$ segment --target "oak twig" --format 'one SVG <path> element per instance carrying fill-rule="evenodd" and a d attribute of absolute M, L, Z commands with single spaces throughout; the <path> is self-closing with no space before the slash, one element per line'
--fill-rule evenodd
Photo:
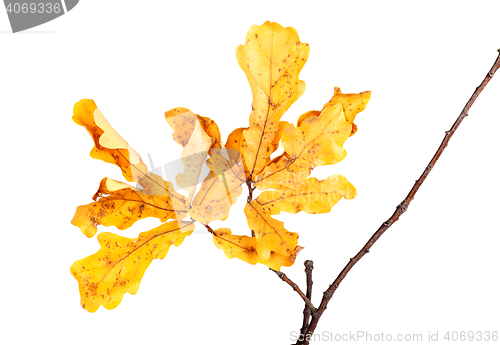
<path fill-rule="evenodd" d="M 397 207 L 391 217 L 384 222 L 355 256 L 350 259 L 348 263 L 333 282 L 323 294 L 323 298 L 316 312 L 312 314 L 312 318 L 304 334 L 301 329 L 301 338 L 297 344 L 308 345 L 320 319 L 326 309 L 329 302 L 342 281 L 358 261 L 362 258 L 389 227 L 393 225 L 407 209 L 420 187 L 423 183 L 447 146 L 449 141 L 463 120 L 468 114 L 471 107 L 477 98 L 500 67 L 500 53 L 496 59 L 492 67 L 481 83 L 476 89 L 468 101 L 460 114 L 450 129 L 445 132 L 445 136 L 439 147 L 419 178 L 415 183 L 406 197 Z M 310 302 L 309 298 L 304 295 L 303 300 Z"/>
<path fill-rule="evenodd" d="M 249 203 L 252 201 L 253 197 L 253 191 L 254 191 L 256 187 L 252 186 L 252 181 L 250 177 L 246 180 L 246 183 L 248 188 L 249 194 L 247 198 L 247 202 Z M 254 230 L 251 230 L 251 237 L 255 237 L 255 233 Z"/>
<path fill-rule="evenodd" d="M 283 272 L 274 270 L 270 268 L 269 269 L 278 275 L 278 277 L 292 287 L 292 289 L 298 293 L 299 295 L 304 301 L 307 307 L 310 311 L 313 316 L 315 314 L 317 309 L 313 305 L 310 300 L 293 281 L 286 276 Z"/>
<path fill-rule="evenodd" d="M 312 287 L 313 283 L 312 279 L 313 261 L 307 259 L 304 263 L 305 266 L 306 280 L 307 287 L 306 292 L 306 297 L 311 301 L 312 293 Z M 297 342 L 297 345 L 301 345 L 302 341 L 300 339 L 303 339 L 309 323 L 311 313 L 310 309 L 306 305 L 303 312 L 303 323 L 300 332 L 301 337 L 299 339 Z"/>

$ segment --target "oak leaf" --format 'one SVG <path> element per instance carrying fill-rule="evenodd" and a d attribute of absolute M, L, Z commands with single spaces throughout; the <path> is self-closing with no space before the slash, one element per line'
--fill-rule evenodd
<path fill-rule="evenodd" d="M 276 190 L 267 190 L 263 192 L 256 198 L 256 202 L 263 207 L 268 207 L 272 215 L 276 215 L 283 211 L 294 214 L 303 211 L 312 214 L 330 212 L 332 208 L 341 198 L 350 199 L 354 198 L 356 194 L 356 190 L 352 184 L 342 175 L 333 175 L 324 180 L 320 181 L 314 177 L 306 179 L 303 183 L 298 184 L 293 188 L 288 188 L 283 186 Z"/>
<path fill-rule="evenodd" d="M 298 78 L 301 70 L 305 64 L 309 53 L 309 44 L 300 42 L 297 31 L 293 28 L 285 28 L 276 23 L 265 22 L 262 26 L 253 26 L 248 32 L 245 43 L 237 48 L 236 56 L 239 64 L 247 76 L 253 96 L 252 109 L 248 128 L 242 131 L 248 147 L 243 153 L 247 165 L 251 175 L 259 173 L 265 166 L 272 151 L 272 145 L 275 133 L 279 130 L 280 119 L 288 109 L 303 93 L 305 89 L 305 83 Z"/>
<path fill-rule="evenodd" d="M 194 222 L 171 221 L 151 230 L 141 233 L 137 239 L 126 238 L 112 233 L 102 233 L 97 236 L 101 248 L 98 252 L 74 263 L 71 267 L 71 273 L 79 282 L 82 307 L 90 312 L 96 311 L 101 305 L 108 309 L 112 309 L 119 305 L 125 293 L 136 294 L 139 288 L 140 281 L 153 259 L 164 259 L 171 245 L 179 246 L 186 236 L 190 235 L 194 229 Z"/>
<path fill-rule="evenodd" d="M 354 120 L 357 114 L 365 109 L 368 102 L 371 96 L 371 91 L 365 91 L 358 94 L 353 93 L 343 94 L 339 87 L 335 87 L 333 97 L 324 105 L 323 109 L 328 106 L 333 105 L 340 103 L 342 106 L 346 120 L 353 125 L 352 130 L 350 136 L 354 135 L 357 130 L 357 126 L 354 124 Z M 304 114 L 299 118 L 297 122 L 297 126 L 300 126 L 303 120 L 311 116 L 319 116 L 320 111 L 311 111 Z"/>
<path fill-rule="evenodd" d="M 194 125 L 190 135 L 189 140 L 185 144 L 181 156 L 185 170 L 175 178 L 178 185 L 188 192 L 188 204 L 190 203 L 194 195 L 203 168 L 205 164 L 205 160 L 214 141 L 201 127 L 200 122 L 194 114 L 192 114 Z"/>
<path fill-rule="evenodd" d="M 230 229 L 226 228 L 222 228 L 213 231 L 213 240 L 218 249 L 222 249 L 229 259 L 236 258 L 253 265 L 259 263 L 269 267 L 275 270 L 279 270 L 283 266 L 287 267 L 292 266 L 296 258 L 302 247 L 297 246 L 291 254 L 287 255 L 281 255 L 271 250 L 269 257 L 266 259 L 261 256 L 257 253 L 257 239 L 254 237 L 235 235 L 232 234 Z"/>
<path fill-rule="evenodd" d="M 74 105 L 74 110 L 73 121 L 78 124 L 86 128 L 89 133 L 92 137 L 95 145 L 90 153 L 92 158 L 99 159 L 116 165 L 121 168 L 123 175 L 128 182 L 137 182 L 147 174 L 147 168 L 138 154 L 114 129 L 104 117 L 93 100 L 84 99 Z"/>
<path fill-rule="evenodd" d="M 241 164 L 236 164 L 228 155 L 226 149 L 211 148 L 210 166 L 211 170 L 203 182 L 192 203 L 192 207 L 189 211 L 189 216 L 203 224 L 207 224 L 215 220 L 223 220 L 227 218 L 231 206 L 236 202 L 236 199 L 242 192 L 241 184 L 245 183 L 245 174 Z"/>
<path fill-rule="evenodd" d="M 213 147 L 221 147 L 221 137 L 219 129 L 216 123 L 208 117 L 203 117 L 190 111 L 188 108 L 174 108 L 164 114 L 168 123 L 174 131 L 172 135 L 174 141 L 184 147 L 186 146 L 192 136 L 197 121 L 207 135 L 214 139 Z"/>
<path fill-rule="evenodd" d="M 255 185 L 260 189 L 273 188 L 279 189 L 281 185 L 293 187 L 309 176 L 313 168 L 318 166 L 338 163 L 347 155 L 342 143 L 350 136 L 352 125 L 345 119 L 341 104 L 325 107 L 319 116 L 311 116 L 307 118 L 297 127 L 290 125 L 285 128 L 281 142 L 285 152 L 265 168 L 262 173 L 257 176 Z"/>
<path fill-rule="evenodd" d="M 285 256 L 289 256 L 297 246 L 298 238 L 298 233 L 290 232 L 284 228 L 284 223 L 272 218 L 270 209 L 268 207 L 260 205 L 257 201 L 253 200 L 251 202 L 247 202 L 244 209 L 249 227 L 255 234 L 257 242 L 256 250 L 259 256 L 267 260 L 269 258 L 272 251 Z"/>
<path fill-rule="evenodd" d="M 225 144 L 225 148 L 229 150 L 228 152 L 230 159 L 237 163 L 240 161 L 244 169 L 246 177 L 248 177 L 250 172 L 247 165 L 245 161 L 244 155 L 240 154 L 247 149 L 248 145 L 243 135 L 243 131 L 249 128 L 237 128 L 230 133 L 227 139 Z"/>
<path fill-rule="evenodd" d="M 104 178 L 101 182 L 98 190 L 93 198 L 96 202 L 77 207 L 77 210 L 71 223 L 79 227 L 83 233 L 88 237 L 94 236 L 97 231 L 97 225 L 114 226 L 121 230 L 127 229 L 140 219 L 151 217 L 159 218 L 163 223 L 169 219 L 183 219 L 188 214 L 185 208 L 186 198 L 174 191 L 170 182 L 168 185 L 169 194 L 159 195 L 144 194 L 139 190 L 129 185 L 112 179 Z"/>

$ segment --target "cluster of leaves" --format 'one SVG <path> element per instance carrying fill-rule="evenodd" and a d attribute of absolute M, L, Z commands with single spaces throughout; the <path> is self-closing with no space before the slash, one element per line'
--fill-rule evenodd
<path fill-rule="evenodd" d="M 364 109 L 370 97 L 370 92 L 355 94 L 342 94 L 339 88 L 335 88 L 333 97 L 326 103 L 321 111 L 310 111 L 300 116 L 296 126 L 280 119 L 305 90 L 305 83 L 299 79 L 299 74 L 308 57 L 309 44 L 300 42 L 297 30 L 266 21 L 262 26 L 253 26 L 247 35 L 245 44 L 238 47 L 236 54 L 240 66 L 248 77 L 253 97 L 252 108 L 248 127 L 234 130 L 223 145 L 218 126 L 209 118 L 198 115 L 185 108 L 175 108 L 165 113 L 166 120 L 173 129 L 173 139 L 183 147 L 182 160 L 184 171 L 177 176 L 176 183 L 185 190 L 184 194 L 175 191 L 172 183 L 149 171 L 141 158 L 110 125 L 92 100 L 83 99 L 74 106 L 73 121 L 87 129 L 94 141 L 91 157 L 117 165 L 128 182 L 135 182 L 137 187 L 108 178 L 102 180 L 91 204 L 79 206 L 72 221 L 89 238 L 96 234 L 98 225 L 113 226 L 123 231 L 142 218 L 153 217 L 163 222 L 160 226 L 140 234 L 138 238 L 132 239 L 109 233 L 100 233 L 97 237 L 101 247 L 96 253 L 74 263 L 71 267 L 71 274 L 78 280 L 82 306 L 92 313 L 102 305 L 110 310 L 120 303 L 125 292 L 136 294 L 143 274 L 153 259 L 163 259 L 172 244 L 178 246 L 193 232 L 196 222 L 203 224 L 212 234 L 215 245 L 225 253 L 228 258 L 237 258 L 252 264 L 260 263 L 276 270 L 284 266 L 291 266 L 302 247 L 298 246 L 298 234 L 285 229 L 284 223 L 273 218 L 282 211 L 293 213 L 303 211 L 311 214 L 328 212 L 341 198 L 352 199 L 356 194 L 356 190 L 343 175 L 333 175 L 321 181 L 309 175 L 314 167 L 338 163 L 347 155 L 342 143 L 358 129 L 353 122 L 356 115 Z M 252 236 L 232 234 L 229 228 L 211 229 L 209 222 L 226 219 L 230 209 L 242 192 L 242 185 L 248 185 L 249 195 L 244 210 Z M 211 170 L 197 188 L 205 164 Z M 279 148 L 280 142 L 284 152 L 271 159 L 271 155 Z M 264 191 L 253 200 L 254 188 Z"/>

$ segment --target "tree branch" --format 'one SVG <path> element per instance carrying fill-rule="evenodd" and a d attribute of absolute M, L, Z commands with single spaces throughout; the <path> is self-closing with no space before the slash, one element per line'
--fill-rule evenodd
<path fill-rule="evenodd" d="M 297 292 L 304 301 L 306 305 L 306 306 L 310 311 L 313 316 L 315 314 L 317 309 L 314 306 L 311 302 L 309 298 L 305 295 L 295 283 L 286 276 L 283 272 L 274 270 L 270 268 L 269 269 L 278 275 L 278 277 L 292 287 L 293 290 Z"/>
<path fill-rule="evenodd" d="M 402 214 L 406 211 L 410 203 L 413 199 L 416 193 L 425 180 L 444 150 L 447 146 L 449 141 L 463 120 L 467 115 L 472 105 L 496 72 L 500 66 L 500 54 L 496 59 L 492 67 L 481 83 L 474 92 L 451 128 L 447 131 L 443 140 L 429 163 L 404 200 L 399 204 L 391 217 L 381 225 L 359 252 L 353 257 L 340 273 L 334 281 L 323 294 L 321 303 L 317 311 L 313 316 L 304 337 L 303 345 L 308 345 L 309 341 L 317 326 L 319 320 L 325 311 L 330 300 L 340 284 L 351 269 L 369 250 L 388 228 L 397 221 Z M 500 53 L 500 49 L 497 51 Z"/>
<path fill-rule="evenodd" d="M 305 266 L 306 280 L 307 287 L 306 292 L 306 297 L 311 301 L 312 293 L 312 287 L 313 283 L 312 279 L 313 261 L 307 259 L 304 263 Z M 303 323 L 300 332 L 301 337 L 299 339 L 297 342 L 297 345 L 301 345 L 303 343 L 300 339 L 304 339 L 304 335 L 308 327 L 310 318 L 311 312 L 310 308 L 306 305 L 303 312 Z"/>

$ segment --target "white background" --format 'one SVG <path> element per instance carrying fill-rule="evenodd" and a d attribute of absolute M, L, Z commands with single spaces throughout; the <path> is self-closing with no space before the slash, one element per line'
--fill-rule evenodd
<path fill-rule="evenodd" d="M 249 85 L 234 56 L 250 27 L 269 20 L 297 28 L 301 41 L 310 43 L 311 53 L 300 78 L 308 84 L 304 94 L 282 119 L 293 122 L 307 110 L 321 109 L 337 85 L 345 92 L 373 91 L 367 109 L 357 117 L 358 133 L 344 144 L 349 154 L 340 164 L 316 169 L 314 176 L 321 178 L 337 173 L 345 175 L 359 191 L 356 199 L 340 201 L 328 215 L 280 214 L 288 229 L 300 233 L 299 243 L 305 247 L 294 266 L 283 271 L 305 290 L 303 260 L 315 260 L 313 302 L 318 306 L 322 292 L 406 195 L 427 164 L 448 129 L 494 62 L 500 43 L 499 3 L 495 1 L 449 2 L 244 1 L 164 1 L 109 1 L 83 0 L 62 18 L 19 34 L 11 34 L 6 12 L 0 9 L 0 100 L 3 192 L 2 215 L 0 307 L 2 316 L 0 342 L 4 344 L 177 344 L 206 343 L 231 344 L 290 344 L 290 333 L 301 328 L 303 303 L 297 294 L 263 265 L 252 266 L 236 259 L 228 260 L 201 227 L 178 248 L 172 247 L 165 260 L 153 262 L 143 279 L 137 296 L 127 295 L 114 311 L 101 308 L 92 315 L 80 307 L 77 281 L 69 273 L 70 264 L 98 250 L 97 238 L 88 239 L 70 222 L 77 206 L 89 203 L 103 176 L 123 180 L 118 167 L 89 158 L 93 144 L 87 132 L 71 120 L 73 104 L 83 98 L 93 98 L 111 124 L 146 160 L 149 152 L 157 166 L 179 157 L 181 149 L 171 138 L 172 131 L 164 119 L 164 111 L 181 106 L 218 121 L 224 140 L 233 128 L 247 126 L 251 100 Z M 317 329 L 338 334 L 360 331 L 388 334 L 439 333 L 441 340 L 446 331 L 500 331 L 498 196 L 500 192 L 498 156 L 500 119 L 500 74 L 485 89 L 407 211 L 350 273 L 334 296 Z M 245 196 L 241 196 L 227 221 L 212 225 L 230 227 L 234 233 L 249 234 L 243 212 Z M 102 228 L 131 238 L 159 224 L 156 219 L 146 219 L 126 231 Z"/>

